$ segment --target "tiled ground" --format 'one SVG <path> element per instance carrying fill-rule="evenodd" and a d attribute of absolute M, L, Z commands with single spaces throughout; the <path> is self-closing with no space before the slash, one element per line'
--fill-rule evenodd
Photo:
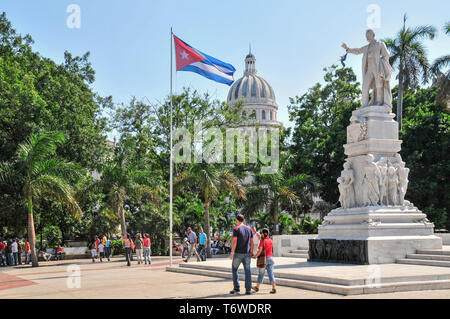
<path fill-rule="evenodd" d="M 237 296 L 226 294 L 232 287 L 231 280 L 203 276 L 175 273 L 164 271 L 168 263 L 168 257 L 154 257 L 152 265 L 137 265 L 135 260 L 131 267 L 127 267 L 122 258 L 116 258 L 110 263 L 92 263 L 88 260 L 73 260 L 41 263 L 41 268 L 32 268 L 26 265 L 19 268 L 0 268 L 0 299 L 7 298 L 149 298 L 295 298 L 309 298 L 313 299 L 324 298 L 350 299 L 367 298 L 446 298 L 450 298 L 450 290 L 442 290 L 378 294 L 354 296 L 345 296 L 287 287 L 279 287 L 276 295 L 269 295 L 270 286 L 263 285 L 259 293 L 249 296 L 241 295 Z M 450 268 L 438 267 L 419 266 L 426 272 L 450 272 Z M 316 273 L 324 273 L 326 268 L 298 267 L 298 271 Z M 326 272 L 343 273 L 345 267 L 341 265 L 328 265 Z M 356 269 L 366 266 L 352 266 L 351 271 L 347 271 L 347 275 L 358 277 Z M 67 266 L 76 265 L 80 267 L 80 276 L 72 272 Z M 213 259 L 207 263 L 228 263 L 229 259 Z M 80 279 L 80 288 L 70 288 L 78 279 Z M 286 261 L 277 261 L 280 268 L 289 263 Z M 412 267 L 401 268 L 394 267 L 400 273 Z M 180 257 L 174 257 L 175 264 L 181 262 Z M 383 267 L 381 271 L 388 270 L 392 266 Z M 396 265 L 403 267 L 412 265 Z"/>

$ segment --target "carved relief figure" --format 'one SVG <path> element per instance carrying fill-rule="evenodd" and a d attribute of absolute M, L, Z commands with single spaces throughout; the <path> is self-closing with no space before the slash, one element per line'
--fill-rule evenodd
<path fill-rule="evenodd" d="M 364 206 L 373 205 L 377 205 L 380 197 L 379 183 L 377 175 L 377 166 L 373 163 L 374 157 L 371 153 L 366 156 L 366 164 L 364 167 L 364 175 L 362 184 L 363 188 L 364 196 Z"/>
<path fill-rule="evenodd" d="M 350 167 L 350 163 L 346 162 L 344 165 L 344 169 L 341 173 L 341 176 L 337 180 L 339 184 L 339 188 L 340 194 L 339 200 L 343 208 L 349 208 L 354 207 L 355 203 L 355 198 L 353 185 L 354 177 L 353 171 Z"/>
<path fill-rule="evenodd" d="M 390 165 L 388 168 L 388 197 L 389 201 L 388 201 L 390 205 L 395 205 L 397 204 L 398 196 L 397 197 L 398 191 L 398 179 L 397 170 L 394 166 Z"/>
<path fill-rule="evenodd" d="M 387 191 L 388 187 L 387 170 L 388 172 L 387 159 L 382 157 L 378 163 L 377 161 L 378 177 L 380 196 L 379 201 L 381 205 L 388 205 L 388 196 Z"/>
<path fill-rule="evenodd" d="M 403 162 L 400 155 L 396 153 L 396 157 L 398 162 L 397 166 L 399 183 L 398 184 L 398 204 L 400 205 L 404 205 L 404 199 L 406 194 L 408 183 L 409 168 L 405 168 L 405 162 Z"/>

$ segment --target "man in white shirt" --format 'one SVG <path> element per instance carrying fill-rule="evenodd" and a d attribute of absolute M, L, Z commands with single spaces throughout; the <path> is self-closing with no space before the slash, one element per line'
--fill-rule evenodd
<path fill-rule="evenodd" d="M 18 245 L 16 241 L 13 241 L 11 245 L 11 251 L 13 254 L 14 266 L 16 266 L 18 262 Z"/>

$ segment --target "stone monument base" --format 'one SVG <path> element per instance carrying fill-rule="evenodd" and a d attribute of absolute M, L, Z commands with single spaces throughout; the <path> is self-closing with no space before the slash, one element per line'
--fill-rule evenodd
<path fill-rule="evenodd" d="M 434 235 L 433 224 L 426 219 L 426 215 L 412 206 L 373 206 L 345 209 L 341 208 L 331 211 L 329 215 L 325 217 L 323 224 L 319 228 L 318 238 L 310 240 L 309 261 L 336 262 L 362 264 L 372 264 L 393 263 L 399 258 L 403 258 L 408 254 L 413 254 L 419 249 L 442 249 L 442 239 Z"/>

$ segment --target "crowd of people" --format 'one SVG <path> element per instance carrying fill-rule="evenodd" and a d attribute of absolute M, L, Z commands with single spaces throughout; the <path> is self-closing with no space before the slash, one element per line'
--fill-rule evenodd
<path fill-rule="evenodd" d="M 13 240 L 0 240 L 0 266 L 4 267 L 9 266 L 13 266 L 22 265 L 22 262 L 29 264 L 31 260 L 31 251 L 29 242 L 26 240 L 22 240 L 17 239 Z"/>
<path fill-rule="evenodd" d="M 273 271 L 274 265 L 273 242 L 269 235 L 269 229 L 264 229 L 259 233 L 256 228 L 245 225 L 243 215 L 238 214 L 236 218 L 237 226 L 233 228 L 233 238 L 232 242 L 214 240 L 211 244 L 211 251 L 213 255 L 222 252 L 230 255 L 229 257 L 232 261 L 233 290 L 229 293 L 234 294 L 240 291 L 238 268 L 243 263 L 245 277 L 245 286 L 246 294 L 258 292 L 266 270 L 272 287 L 271 293 L 276 293 L 276 283 Z M 31 260 L 31 251 L 29 241 L 16 239 L 6 241 L 0 240 L 0 267 L 21 265 L 22 263 L 29 264 Z M 135 252 L 138 264 L 151 264 L 151 243 L 149 235 L 137 233 L 134 241 L 128 232 L 120 238 L 123 244 L 127 266 L 130 266 L 133 259 L 133 251 Z M 193 254 L 198 261 L 206 261 L 206 250 L 208 239 L 202 228 L 199 228 L 198 236 L 189 226 L 182 247 L 174 242 L 173 247 L 180 250 L 184 262 L 188 262 Z M 101 239 L 96 235 L 89 244 L 89 249 L 91 253 L 92 263 L 99 259 L 102 263 L 104 258 L 111 262 L 113 248 L 112 240 L 105 234 Z M 256 285 L 252 286 L 250 267 L 251 258 L 256 258 L 259 271 Z M 64 252 L 63 248 L 59 245 L 54 250 L 55 260 L 61 259 Z M 40 254 L 45 260 L 50 260 L 52 255 L 41 249 Z"/>
<path fill-rule="evenodd" d="M 130 266 L 133 259 L 133 251 L 135 252 L 137 260 L 137 264 L 151 264 L 151 242 L 149 234 L 147 233 L 143 236 L 138 232 L 134 241 L 128 232 L 119 239 L 123 241 L 123 245 L 127 266 Z M 105 234 L 101 239 L 97 236 L 94 237 L 89 244 L 89 249 L 91 253 L 92 262 L 95 262 L 97 258 L 102 263 L 104 258 L 111 262 L 113 250 L 112 240 Z"/>
<path fill-rule="evenodd" d="M 231 243 L 221 242 L 216 240 L 211 243 L 211 253 L 214 255 L 221 251 L 226 254 L 230 254 L 229 258 L 232 260 L 232 267 L 233 289 L 229 293 L 234 294 L 240 292 L 239 276 L 238 271 L 240 264 L 243 264 L 245 276 L 245 286 L 246 294 L 251 294 L 259 291 L 260 285 L 263 283 L 265 272 L 267 272 L 270 283 L 272 287 L 271 294 L 276 294 L 276 282 L 273 271 L 275 263 L 273 252 L 273 242 L 270 237 L 269 230 L 265 228 L 258 232 L 256 228 L 245 225 L 244 215 L 238 214 L 236 217 L 237 226 L 233 228 L 233 239 Z M 183 246 L 179 245 L 173 241 L 173 247 L 181 252 L 181 255 L 184 262 L 188 262 L 193 255 L 197 257 L 197 262 L 206 260 L 206 253 L 207 237 L 202 228 L 199 228 L 199 236 L 194 232 L 191 227 L 188 227 L 186 236 L 183 241 Z M 250 267 L 252 258 L 257 259 L 258 275 L 256 285 L 252 286 L 252 281 Z"/>

